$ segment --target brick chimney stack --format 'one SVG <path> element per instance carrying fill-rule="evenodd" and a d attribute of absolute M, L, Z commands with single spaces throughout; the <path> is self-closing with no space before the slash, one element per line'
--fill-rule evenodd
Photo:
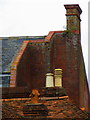
<path fill-rule="evenodd" d="M 68 4 L 64 5 L 64 6 L 66 10 L 67 22 L 67 30 L 76 31 L 78 31 L 80 34 L 80 24 L 81 18 L 80 20 L 80 15 L 82 12 L 82 11 L 78 4 Z"/>

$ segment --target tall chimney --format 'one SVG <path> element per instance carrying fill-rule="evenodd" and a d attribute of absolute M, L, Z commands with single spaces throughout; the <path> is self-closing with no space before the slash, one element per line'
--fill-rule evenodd
<path fill-rule="evenodd" d="M 64 6 L 66 10 L 67 22 L 67 30 L 71 30 L 72 31 L 77 30 L 80 34 L 80 24 L 81 18 L 80 20 L 80 15 L 82 12 L 82 11 L 78 4 L 68 4 L 64 5 Z"/>

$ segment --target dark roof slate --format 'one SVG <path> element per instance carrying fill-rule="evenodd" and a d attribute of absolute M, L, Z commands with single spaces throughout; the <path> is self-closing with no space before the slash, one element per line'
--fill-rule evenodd
<path fill-rule="evenodd" d="M 7 37 L 3 38 L 2 39 L 2 40 L 0 40 L 1 41 L 2 41 L 2 68 L 2 72 L 10 72 L 10 66 L 13 59 L 13 58 L 16 54 L 20 48 L 20 47 L 22 44 L 24 40 L 33 40 L 44 39 L 44 36 L 39 36 L 41 37 L 34 36 L 36 37 L 32 36 L 34 37 L 13 37 L 5 38 Z"/>
<path fill-rule="evenodd" d="M 20 47 L 20 45 L 21 45 L 23 41 L 21 40 L 2 40 L 2 70 L 3 72 L 8 71 L 6 72 L 10 71 L 10 65 L 14 56 L 15 56 Z"/>

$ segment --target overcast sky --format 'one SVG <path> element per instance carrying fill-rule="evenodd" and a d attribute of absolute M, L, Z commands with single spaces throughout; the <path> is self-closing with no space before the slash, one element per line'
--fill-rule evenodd
<path fill-rule="evenodd" d="M 65 15 L 66 11 L 64 7 L 64 4 L 79 4 L 82 10 L 81 19 L 81 40 L 83 51 L 86 68 L 86 72 L 88 73 L 88 0 L 0 0 L 0 37 L 17 36 L 34 36 L 47 35 L 49 32 L 50 31 L 64 30 L 66 26 L 66 17 Z"/>

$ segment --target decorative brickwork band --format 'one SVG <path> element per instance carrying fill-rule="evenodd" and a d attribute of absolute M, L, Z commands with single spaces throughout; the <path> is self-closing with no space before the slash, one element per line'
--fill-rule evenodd
<path fill-rule="evenodd" d="M 29 42 L 30 41 L 24 41 L 20 49 L 16 55 L 11 65 L 11 70 L 10 83 L 10 87 L 16 87 L 16 82 L 17 70 L 18 64 L 20 60 L 22 57 L 23 53 L 24 53 Z"/>

